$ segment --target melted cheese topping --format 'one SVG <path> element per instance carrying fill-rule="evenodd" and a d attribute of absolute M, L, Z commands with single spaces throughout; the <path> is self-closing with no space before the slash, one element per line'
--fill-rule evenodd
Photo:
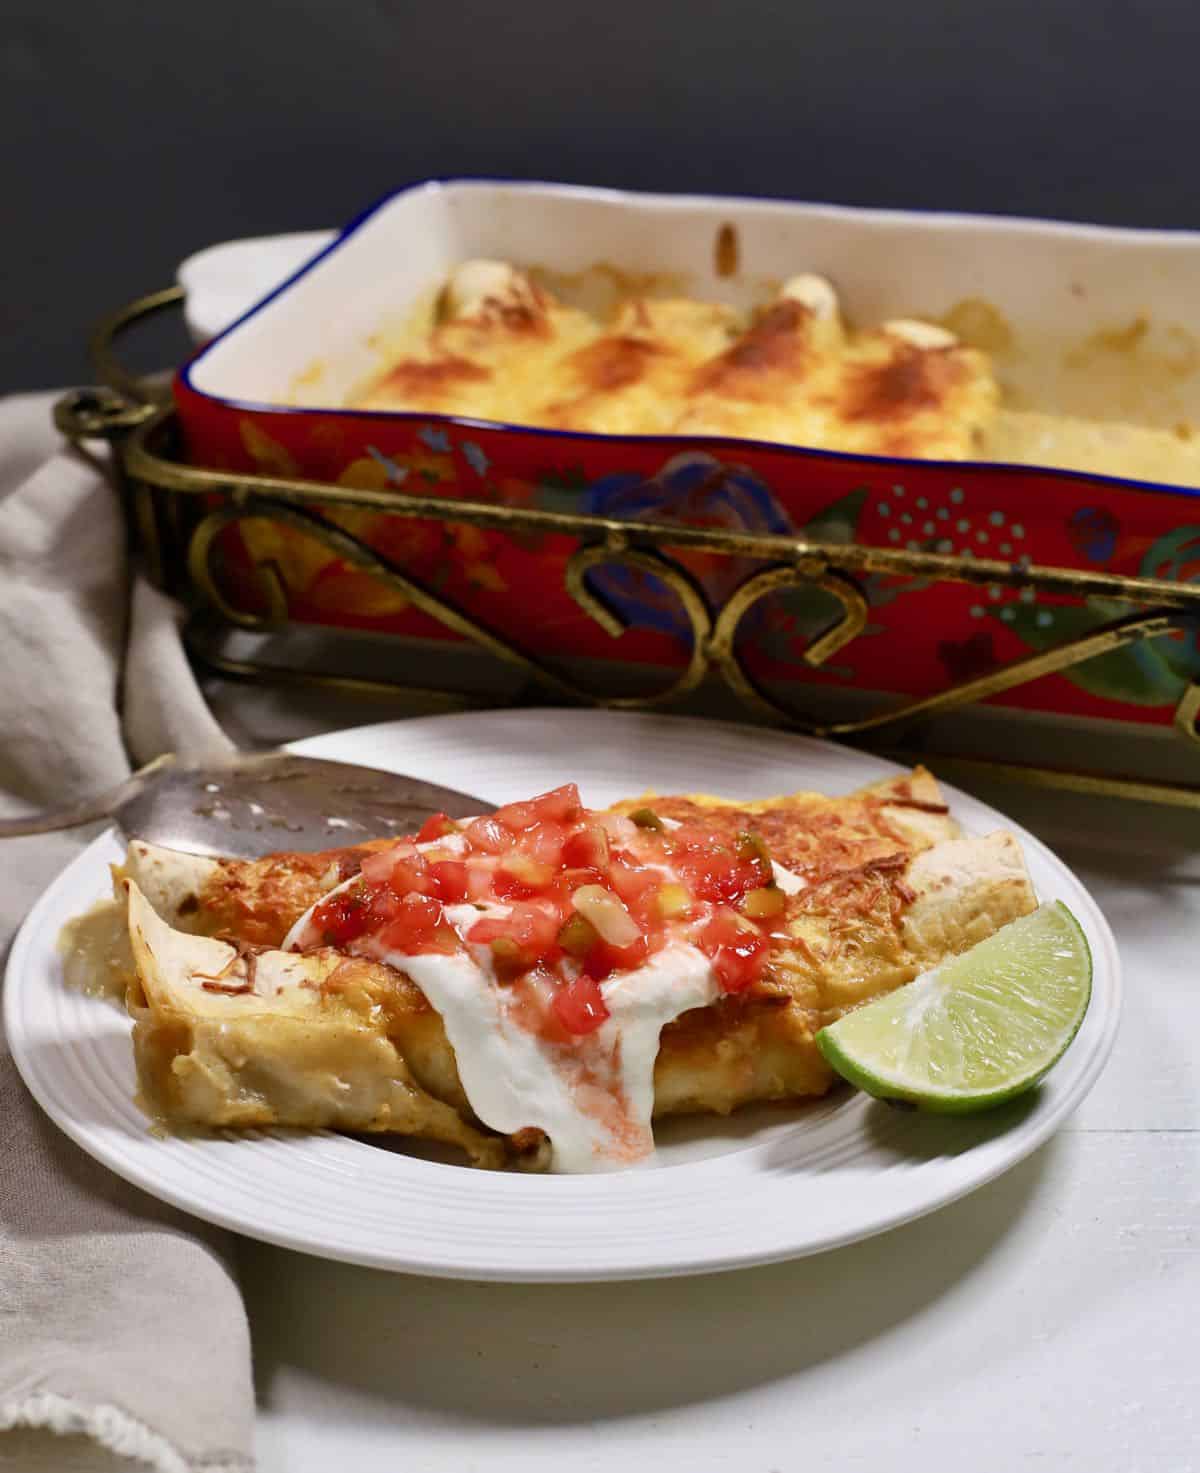
<path fill-rule="evenodd" d="M 348 404 L 367 408 L 457 414 L 511 423 L 610 434 L 716 435 L 858 453 L 905 457 L 1015 462 L 1200 487 L 1200 440 L 1187 425 L 1172 429 L 1068 416 L 1003 404 L 987 352 L 966 345 L 947 327 L 914 318 L 897 318 L 857 332 L 847 329 L 833 284 L 817 274 L 798 274 L 749 319 L 724 305 L 683 298 L 622 300 L 605 323 L 563 303 L 508 263 L 468 261 L 454 271 L 440 292 L 435 321 L 415 321 L 395 346 L 394 362 Z"/>
<path fill-rule="evenodd" d="M 433 326 L 421 329 L 380 379 L 350 403 L 367 409 L 413 409 L 502 420 L 511 419 L 514 406 L 533 401 L 543 383 L 562 378 L 561 361 L 593 341 L 597 331 L 591 318 L 554 300 L 522 273 L 502 263 L 475 260 L 459 268 L 444 287 Z"/>
<path fill-rule="evenodd" d="M 1135 478 L 1160 483 L 1200 488 L 1200 437 L 1186 424 L 1170 429 L 1003 408 L 988 429 L 980 449 L 981 458 Z"/>
<path fill-rule="evenodd" d="M 432 328 L 415 330 L 385 374 L 352 402 L 367 408 L 471 414 L 513 423 L 604 433 L 717 434 L 864 452 L 961 458 L 969 454 L 998 397 L 985 355 L 961 345 L 947 329 L 906 319 L 854 335 L 842 323 L 835 289 L 824 278 L 805 273 L 787 282 L 774 301 L 747 321 L 728 306 L 685 299 L 633 298 L 620 303 L 606 324 L 561 303 L 512 266 L 475 260 L 454 272 L 441 295 L 440 313 Z"/>

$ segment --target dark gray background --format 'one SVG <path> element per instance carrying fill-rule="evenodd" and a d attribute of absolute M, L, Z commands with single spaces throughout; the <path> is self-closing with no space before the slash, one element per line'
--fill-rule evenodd
<path fill-rule="evenodd" d="M 495 4 L 406 4 L 393 0 L 250 0 L 182 5 L 176 0 L 0 0 L 0 107 L 6 227 L 0 390 L 83 381 L 88 372 L 81 346 L 85 328 L 101 311 L 171 279 L 176 261 L 198 246 L 232 236 L 339 223 L 391 187 L 430 175 L 476 174 L 1051 216 L 1159 226 L 1200 226 L 1196 159 L 1200 7 L 1192 0 L 1122 5 L 1112 0 L 832 0 L 744 0 L 740 2 L 508 0 Z"/>

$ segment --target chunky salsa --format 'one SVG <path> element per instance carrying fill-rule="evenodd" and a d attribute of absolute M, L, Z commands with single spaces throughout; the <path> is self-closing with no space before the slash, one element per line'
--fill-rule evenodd
<path fill-rule="evenodd" d="M 369 937 L 374 950 L 410 955 L 486 946 L 498 982 L 523 988 L 538 1003 L 541 1016 L 569 1038 L 589 1035 L 610 1016 L 600 984 L 614 974 L 637 969 L 673 940 L 690 942 L 709 958 L 722 991 L 740 993 L 757 981 L 765 964 L 770 934 L 786 903 L 767 849 L 757 833 L 717 834 L 695 820 L 675 825 L 646 807 L 627 817 L 586 809 L 573 783 L 527 801 L 508 804 L 492 814 L 459 824 L 440 813 L 429 819 L 415 837 L 368 856 L 357 879 L 326 897 L 313 911 L 308 936 L 316 943 L 350 950 Z M 446 917 L 446 905 L 477 907 L 479 917 L 455 928 Z"/>

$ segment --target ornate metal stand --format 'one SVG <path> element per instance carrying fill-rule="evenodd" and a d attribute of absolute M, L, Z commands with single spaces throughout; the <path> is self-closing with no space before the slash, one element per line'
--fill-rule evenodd
<path fill-rule="evenodd" d="M 266 612 L 256 616 L 229 604 L 214 575 L 213 554 L 220 532 L 243 519 L 268 519 L 306 534 L 524 678 L 531 687 L 558 700 L 645 708 L 676 702 L 713 674 L 756 716 L 806 732 L 895 750 L 897 736 L 924 719 L 976 702 L 1132 643 L 1196 628 L 1200 620 L 1200 585 L 918 551 L 814 542 L 802 539 L 651 522 L 624 522 L 590 516 L 354 488 L 280 477 L 202 470 L 173 455 L 174 411 L 161 392 L 127 374 L 113 354 L 112 341 L 130 324 L 180 302 L 182 291 L 174 287 L 140 299 L 99 325 L 91 349 L 105 388 L 75 391 L 56 406 L 56 424 L 72 441 L 108 440 L 135 541 L 154 580 L 187 601 L 191 614 L 185 633 L 194 658 L 234 678 L 272 678 L 283 671 L 218 653 L 214 633 L 231 628 L 264 632 L 287 624 L 287 604 L 279 574 L 269 563 L 256 568 Z M 867 574 L 1022 588 L 1077 598 L 1100 597 L 1128 604 L 1130 612 L 1090 632 L 926 696 L 852 720 L 832 720 L 787 704 L 757 683 L 738 652 L 740 622 L 764 595 L 786 588 L 820 588 L 830 597 L 836 618 L 806 649 L 803 660 L 818 667 L 862 632 L 869 609 L 860 580 Z M 575 602 L 612 636 L 623 632 L 622 619 L 585 582 L 589 569 L 614 562 L 652 574 L 675 592 L 691 628 L 690 656 L 681 672 L 649 695 L 617 696 L 585 686 L 483 624 L 327 517 L 324 509 L 348 507 L 471 526 L 511 534 L 565 534 L 579 543 L 566 568 L 566 587 Z M 1196 751 L 1197 785 L 1156 782 L 1005 763 L 967 761 L 967 767 L 1048 786 L 1200 807 L 1200 684 L 1191 683 L 1173 715 L 1175 731 Z M 755 560 L 760 566 L 717 608 L 675 554 L 691 551 Z M 413 688 L 319 671 L 287 672 L 287 679 L 397 690 Z"/>

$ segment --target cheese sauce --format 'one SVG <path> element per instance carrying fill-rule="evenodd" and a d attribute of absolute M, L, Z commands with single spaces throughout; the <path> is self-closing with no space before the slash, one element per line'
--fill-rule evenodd
<path fill-rule="evenodd" d="M 647 296 L 627 297 L 604 322 L 555 298 L 510 263 L 470 260 L 453 271 L 439 294 L 439 313 L 418 312 L 394 343 L 390 367 L 345 402 L 373 409 L 454 413 L 512 423 L 609 434 L 724 435 L 854 453 L 1028 464 L 1200 487 L 1200 436 L 1188 422 L 1172 427 L 1131 422 L 1114 406 L 1116 418 L 1090 419 L 1017 404 L 999 381 L 992 355 L 1011 345 L 1011 330 L 995 310 L 976 300 L 973 313 L 952 312 L 944 325 L 907 317 L 856 330 L 844 321 L 837 292 L 827 279 L 806 272 L 785 282 L 775 298 L 751 318 L 717 302 Z M 1141 334 L 1134 332 L 1088 341 L 1132 351 Z M 289 397 L 297 404 L 313 404 L 310 386 L 298 379 Z"/>

